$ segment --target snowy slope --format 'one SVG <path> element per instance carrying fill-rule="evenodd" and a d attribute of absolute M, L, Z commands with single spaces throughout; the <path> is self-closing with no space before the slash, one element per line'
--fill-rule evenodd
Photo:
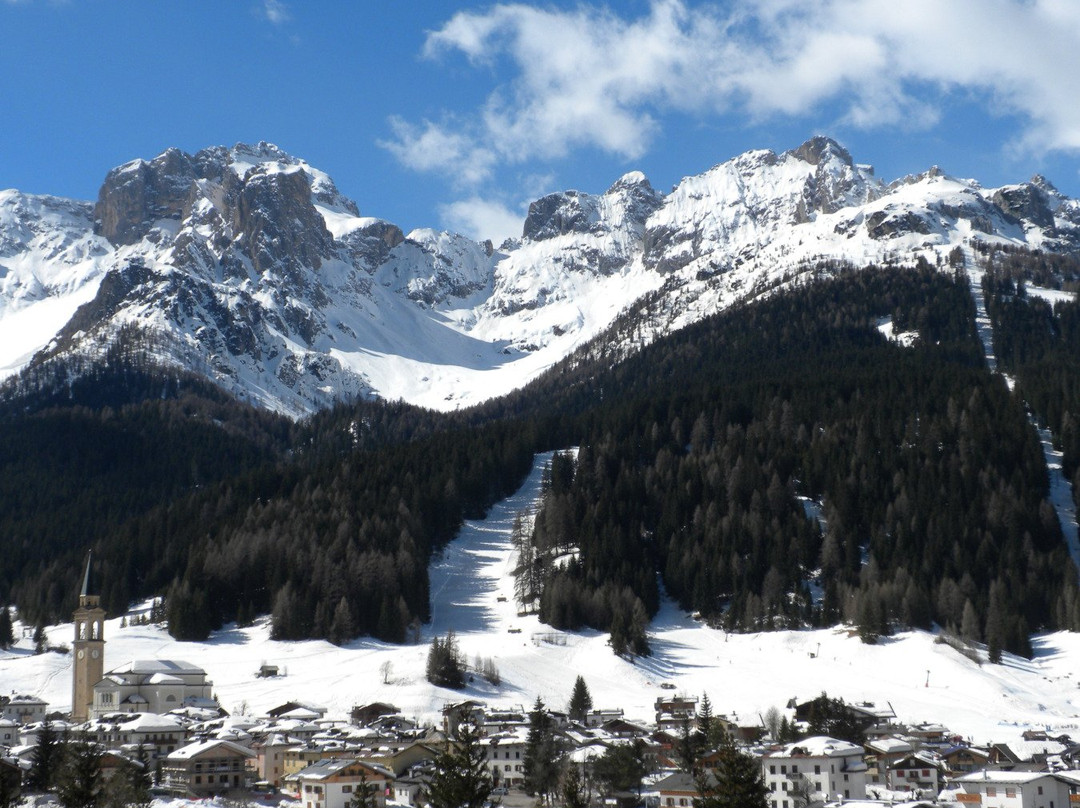
<path fill-rule="evenodd" d="M 119 627 L 119 619 L 106 622 L 107 670 L 137 658 L 178 658 L 205 667 L 221 702 L 229 710 L 265 711 L 291 698 L 325 704 L 333 715 L 344 717 L 353 705 L 378 700 L 392 702 L 405 714 L 436 722 L 444 703 L 475 697 L 493 704 L 529 706 L 539 694 L 552 707 L 565 707 L 576 675 L 584 675 L 597 707 L 622 707 L 628 717 L 649 720 L 665 682 L 688 694 L 709 693 L 715 710 L 752 723 L 772 705 L 782 709 L 791 697 L 808 698 L 824 692 L 844 699 L 891 704 L 900 720 L 910 723 L 937 721 L 978 743 L 1015 740 L 1030 726 L 1075 734 L 1080 726 L 1080 635 L 1061 633 L 1034 638 L 1036 657 L 1030 661 L 1005 655 L 1004 665 L 978 665 L 924 632 L 907 632 L 869 647 L 843 629 L 736 635 L 703 627 L 666 600 L 649 631 L 654 656 L 632 663 L 613 656 L 601 632 L 561 632 L 540 624 L 535 616 L 519 617 L 513 602 L 511 528 L 514 515 L 536 504 L 544 456 L 538 457 L 534 471 L 518 493 L 493 507 L 485 521 L 469 522 L 431 570 L 433 618 L 420 644 L 400 647 L 363 639 L 339 648 L 322 641 L 271 642 L 265 618 L 249 629 L 226 628 L 204 643 L 178 643 L 156 627 Z M 70 657 L 54 653 L 34 657 L 27 639 L 10 652 L 0 651 L 0 689 L 39 695 L 59 710 L 70 705 Z M 465 692 L 435 688 L 423 679 L 427 640 L 453 628 L 470 663 L 476 655 L 493 658 L 503 681 L 497 688 L 477 677 Z M 280 665 L 288 674 L 271 680 L 253 677 L 262 661 Z M 70 642 L 71 624 L 49 628 L 51 642 Z M 390 684 L 384 684 L 381 667 L 390 663 Z"/>
<path fill-rule="evenodd" d="M 446 410 L 473 404 L 517 388 L 611 325 L 621 312 L 652 292 L 627 350 L 741 300 L 798 280 L 824 259 L 862 266 L 874 262 L 942 262 L 949 250 L 975 240 L 1074 251 L 1080 247 L 1080 203 L 1063 196 L 1043 179 L 991 190 L 934 169 L 887 185 L 834 141 L 818 136 L 790 152 L 751 151 L 682 181 L 665 196 L 639 172 L 628 172 L 601 195 L 568 190 L 533 201 L 520 238 L 497 248 L 459 235 L 422 228 L 405 235 L 395 224 L 361 213 L 325 173 L 267 143 L 209 148 L 192 155 L 171 148 L 152 160 L 137 160 L 109 171 L 95 204 L 0 193 L 0 379 L 47 355 L 100 350 L 122 324 L 133 323 L 167 335 L 165 361 L 191 367 L 240 397 L 298 417 L 346 397 L 377 395 Z"/>

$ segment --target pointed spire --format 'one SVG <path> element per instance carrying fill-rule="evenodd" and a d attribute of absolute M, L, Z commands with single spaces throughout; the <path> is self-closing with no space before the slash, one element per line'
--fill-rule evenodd
<path fill-rule="evenodd" d="M 86 563 L 82 587 L 80 593 L 80 599 L 87 597 L 90 594 L 89 589 L 92 555 L 92 550 L 88 550 Z"/>

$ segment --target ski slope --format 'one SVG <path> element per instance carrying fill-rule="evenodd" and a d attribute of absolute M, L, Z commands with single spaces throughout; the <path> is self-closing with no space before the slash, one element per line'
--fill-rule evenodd
<path fill-rule="evenodd" d="M 323 641 L 272 642 L 265 617 L 249 628 L 227 627 L 203 643 L 180 643 L 157 626 L 120 626 L 119 618 L 106 621 L 106 670 L 138 658 L 179 658 L 205 667 L 223 706 L 233 712 L 261 713 L 292 698 L 326 705 L 331 716 L 345 717 L 352 706 L 377 700 L 393 702 L 405 715 L 436 723 L 445 703 L 474 697 L 498 705 L 527 707 L 539 696 L 552 707 L 565 709 L 576 675 L 584 675 L 597 708 L 621 707 L 629 719 L 652 720 L 655 698 L 672 691 L 660 687 L 666 683 L 687 694 L 709 694 L 716 712 L 753 723 L 772 705 L 782 710 L 790 698 L 805 699 L 823 692 L 849 700 L 891 704 L 899 720 L 910 723 L 939 722 L 976 743 L 1016 740 L 1027 727 L 1080 735 L 1080 634 L 1058 633 L 1034 638 L 1035 656 L 1031 661 L 1006 655 L 1002 665 L 976 664 L 924 632 L 906 632 L 869 647 L 844 628 L 737 635 L 707 628 L 666 600 L 650 629 L 653 657 L 631 661 L 614 657 L 600 631 L 560 632 L 540 624 L 536 616 L 519 617 L 513 599 L 511 528 L 515 514 L 533 507 L 539 494 L 542 469 L 551 455 L 540 455 L 528 480 L 516 494 L 493 507 L 485 519 L 468 523 L 431 569 L 433 618 L 419 644 L 396 646 L 362 638 L 339 648 Z M 47 699 L 52 709 L 68 710 L 71 696 L 70 656 L 53 653 L 35 656 L 28 638 L 9 651 L 0 651 L 0 693 L 24 692 Z M 464 692 L 434 687 L 423 678 L 429 638 L 453 630 L 470 664 L 477 655 L 494 660 L 502 680 L 497 687 L 476 676 Z M 279 665 L 286 675 L 262 680 L 253 675 L 262 661 Z M 68 624 L 49 628 L 51 643 L 69 643 L 74 629 Z"/>

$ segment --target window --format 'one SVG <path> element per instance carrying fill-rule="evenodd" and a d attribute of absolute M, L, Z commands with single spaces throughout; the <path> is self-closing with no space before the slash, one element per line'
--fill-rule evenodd
<path fill-rule="evenodd" d="M 792 774 L 797 774 L 798 772 L 798 766 L 796 765 L 792 765 Z"/>
<path fill-rule="evenodd" d="M 352 786 L 347 784 L 342 786 L 342 792 L 345 793 L 351 793 L 352 791 Z"/>
<path fill-rule="evenodd" d="M 1008 798 L 1016 798 L 1016 791 L 1015 787 L 1006 787 L 1005 792 L 1005 796 Z"/>
<path fill-rule="evenodd" d="M 986 786 L 986 793 L 987 797 L 994 797 L 998 794 L 995 786 Z"/>
<path fill-rule="evenodd" d="M 1037 791 L 1038 795 L 1042 795 L 1043 793 L 1043 785 L 1042 787 L 1041 785 L 1037 787 Z"/>
<path fill-rule="evenodd" d="M 201 777 L 200 775 L 196 775 L 194 779 L 196 784 L 201 784 Z"/>
<path fill-rule="evenodd" d="M 816 775 L 820 775 L 821 773 L 821 768 L 819 764 L 814 765 L 814 774 Z"/>
<path fill-rule="evenodd" d="M 775 775 L 776 773 L 776 768 L 775 764 L 769 766 L 769 768 L 770 774 Z"/>
<path fill-rule="evenodd" d="M 922 772 L 922 777 L 927 778 L 930 776 L 930 771 L 927 769 L 923 769 Z"/>

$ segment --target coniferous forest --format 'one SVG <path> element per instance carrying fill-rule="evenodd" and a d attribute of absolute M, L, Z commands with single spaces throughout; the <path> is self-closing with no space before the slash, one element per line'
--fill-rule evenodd
<path fill-rule="evenodd" d="M 29 621 L 60 620 L 72 610 L 81 556 L 93 546 L 105 607 L 114 612 L 143 597 L 163 594 L 173 636 L 196 639 L 225 623 L 271 613 L 276 638 L 323 637 L 339 642 L 364 633 L 403 642 L 428 615 L 427 563 L 468 519 L 518 488 L 538 451 L 579 447 L 554 461 L 534 528 L 524 540 L 532 571 L 530 596 L 544 621 L 559 627 L 591 626 L 609 631 L 617 653 L 648 654 L 647 626 L 663 591 L 708 621 L 737 631 L 852 622 L 867 642 L 904 626 L 943 626 L 998 651 L 1029 652 L 1028 635 L 1041 628 L 1080 628 L 1076 575 L 1050 505 L 1041 448 L 1024 408 L 1025 399 L 1063 441 L 1070 475 L 1080 470 L 1078 387 L 1075 303 L 1047 311 L 1017 293 L 1018 271 L 991 273 L 988 287 L 1002 364 L 1018 377 L 1017 393 L 986 368 L 974 326 L 974 302 L 965 275 L 923 265 L 915 269 L 822 267 L 819 280 L 721 312 L 625 358 L 616 335 L 633 326 L 629 318 L 522 390 L 464 413 L 437 414 L 398 403 L 347 403 L 295 424 L 235 401 L 203 381 L 154 366 L 152 337 L 131 332 L 91 371 L 52 362 L 9 383 L 0 402 L 1 603 L 14 602 Z M 877 327 L 888 318 L 895 332 L 918 332 L 911 348 L 887 339 Z"/>

